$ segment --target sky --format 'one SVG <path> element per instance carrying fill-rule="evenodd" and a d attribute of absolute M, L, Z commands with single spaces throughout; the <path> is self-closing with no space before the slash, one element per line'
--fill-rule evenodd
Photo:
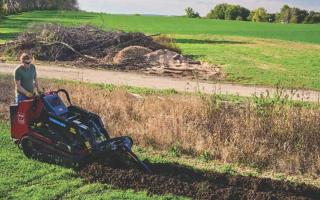
<path fill-rule="evenodd" d="M 88 11 L 102 12 L 122 14 L 146 14 L 169 15 L 184 15 L 184 9 L 189 6 L 193 8 L 201 14 L 199 15 L 205 16 L 216 4 L 221 3 L 239 4 L 250 9 L 254 9 L 260 7 L 264 7 L 270 12 L 275 12 L 279 11 L 281 7 L 285 4 L 295 7 L 311 10 L 320 11 L 320 0 L 78 0 L 80 5 L 80 9 Z"/>

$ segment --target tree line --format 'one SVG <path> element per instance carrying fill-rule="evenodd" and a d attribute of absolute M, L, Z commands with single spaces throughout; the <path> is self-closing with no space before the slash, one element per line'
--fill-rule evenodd
<path fill-rule="evenodd" d="M 77 10 L 78 8 L 78 1 L 76 0 L 0 0 L 0 15 L 5 15 L 14 14 L 27 11 L 36 10 Z"/>
<path fill-rule="evenodd" d="M 283 23 L 320 23 L 320 12 L 310 11 L 310 12 L 306 10 L 288 6 L 289 5 L 284 5 L 279 12 L 275 13 L 268 13 L 266 9 L 262 7 L 251 11 L 248 9 L 239 5 L 235 5 L 223 3 L 217 5 L 207 14 L 206 18 L 210 19 L 231 20 L 251 21 L 258 22 Z M 186 16 L 190 18 L 200 18 L 200 14 L 190 7 L 185 9 Z"/>

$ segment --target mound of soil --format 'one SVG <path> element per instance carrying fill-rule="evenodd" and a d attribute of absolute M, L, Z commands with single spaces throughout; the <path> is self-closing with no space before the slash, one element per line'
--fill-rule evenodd
<path fill-rule="evenodd" d="M 204 80 L 223 79 L 224 75 L 220 69 L 220 68 L 211 64 L 205 63 L 199 61 L 195 61 L 182 55 L 167 49 L 160 49 L 145 55 L 145 62 L 148 63 L 147 68 L 145 70 L 146 73 L 162 75 L 162 74 L 179 77 L 198 78 Z"/>
<path fill-rule="evenodd" d="M 193 199 L 261 199 L 317 199 L 320 195 L 320 189 L 302 184 L 298 185 L 286 182 L 278 181 L 274 181 L 270 179 L 263 179 L 250 177 L 236 176 L 211 172 L 206 172 L 196 171 L 190 168 L 176 164 L 171 164 L 167 163 L 161 164 L 149 164 L 154 172 L 153 174 L 146 174 L 136 170 L 115 169 L 104 165 L 100 163 L 94 163 L 79 171 L 80 175 L 90 182 L 98 182 L 110 184 L 117 188 L 123 189 L 146 190 L 151 194 L 156 194 L 160 195 L 169 194 L 190 197 Z"/>
<path fill-rule="evenodd" d="M 152 52 L 152 50 L 141 46 L 129 46 L 131 47 L 127 47 L 117 53 L 113 59 L 114 64 L 121 65 L 126 65 L 141 66 L 145 61 L 144 56 L 147 54 Z"/>

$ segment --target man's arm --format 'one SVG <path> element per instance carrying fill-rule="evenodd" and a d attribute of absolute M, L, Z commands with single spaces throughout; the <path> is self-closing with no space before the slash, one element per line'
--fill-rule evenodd
<path fill-rule="evenodd" d="M 41 91 L 39 85 L 39 83 L 37 77 L 37 72 L 35 66 L 34 67 L 35 71 L 34 82 L 34 89 L 35 87 L 38 93 Z"/>
<path fill-rule="evenodd" d="M 35 87 L 38 93 L 41 91 L 39 85 L 38 80 L 36 77 L 34 83 L 34 89 Z"/>
<path fill-rule="evenodd" d="M 21 84 L 20 80 L 15 80 L 16 87 L 18 91 L 28 97 L 32 97 L 33 95 L 33 94 L 29 92 L 21 86 Z"/>

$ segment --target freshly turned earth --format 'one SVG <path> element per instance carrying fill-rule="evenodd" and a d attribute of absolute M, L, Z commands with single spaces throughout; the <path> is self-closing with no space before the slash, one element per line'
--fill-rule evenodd
<path fill-rule="evenodd" d="M 319 199 L 320 195 L 320 189 L 303 184 L 294 184 L 284 181 L 276 181 L 269 179 L 239 176 L 234 176 L 212 172 L 206 172 L 196 171 L 187 167 L 176 164 L 149 164 L 153 170 L 153 174 L 148 174 L 132 169 L 117 169 L 109 167 L 99 163 L 94 163 L 78 171 L 88 182 L 99 182 L 113 185 L 116 188 L 123 189 L 146 190 L 150 194 L 155 194 L 159 195 L 170 194 L 189 197 L 193 199 L 281 199 Z"/>

